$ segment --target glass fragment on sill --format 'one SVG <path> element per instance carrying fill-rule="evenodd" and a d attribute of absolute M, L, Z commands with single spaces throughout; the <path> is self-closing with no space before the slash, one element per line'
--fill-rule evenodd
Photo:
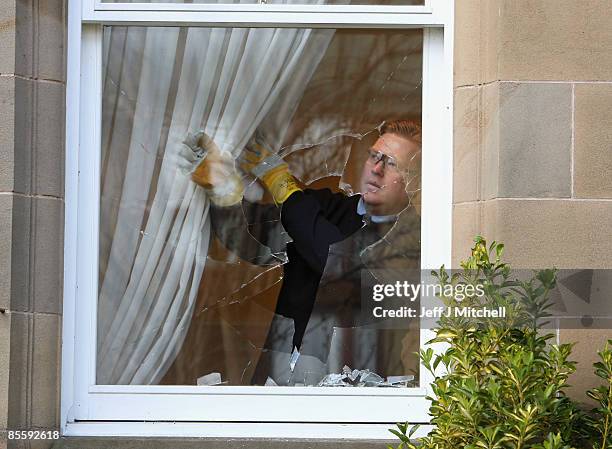
<path fill-rule="evenodd" d="M 220 385 L 224 383 L 221 378 L 221 374 L 217 372 L 214 372 L 209 374 L 202 376 L 197 379 L 197 385 L 200 386 L 207 386 Z"/>
<path fill-rule="evenodd" d="M 272 378 L 268 377 L 264 385 L 265 386 L 278 386 L 274 380 Z"/>
<path fill-rule="evenodd" d="M 320 387 L 398 387 L 405 386 L 414 381 L 414 375 L 393 376 L 389 376 L 385 379 L 379 375 L 367 369 L 362 370 L 352 369 L 345 365 L 340 373 L 329 373 L 316 385 Z"/>

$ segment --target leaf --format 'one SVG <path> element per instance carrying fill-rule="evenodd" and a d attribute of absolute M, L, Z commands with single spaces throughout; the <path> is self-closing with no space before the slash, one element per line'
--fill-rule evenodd
<path fill-rule="evenodd" d="M 415 424 L 411 429 L 409 432 L 408 436 L 410 437 L 419 429 L 421 425 L 419 424 Z"/>
<path fill-rule="evenodd" d="M 495 249 L 496 253 L 496 257 L 498 260 L 502 257 L 504 249 L 504 244 L 499 243 Z"/>
<path fill-rule="evenodd" d="M 390 429 L 388 430 L 400 439 L 400 441 L 405 442 L 407 441 L 407 436 L 394 429 Z"/>

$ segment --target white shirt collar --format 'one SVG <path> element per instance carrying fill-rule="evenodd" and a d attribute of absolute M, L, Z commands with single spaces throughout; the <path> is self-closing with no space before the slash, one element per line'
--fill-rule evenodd
<path fill-rule="evenodd" d="M 365 203 L 362 196 L 361 196 L 357 205 L 357 212 L 359 215 L 366 216 L 366 214 L 373 223 L 387 223 L 391 222 L 396 221 L 398 215 L 368 215 Z"/>

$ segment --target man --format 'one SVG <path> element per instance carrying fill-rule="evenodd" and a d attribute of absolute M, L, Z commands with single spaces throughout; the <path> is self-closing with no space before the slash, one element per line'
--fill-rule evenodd
<path fill-rule="evenodd" d="M 398 266 L 416 268 L 419 264 L 419 242 L 420 228 L 419 211 L 421 127 L 414 121 L 398 120 L 382 124 L 379 137 L 369 150 L 362 171 L 359 194 L 350 196 L 325 189 L 302 189 L 290 173 L 286 163 L 259 144 L 249 145 L 240 159 L 240 167 L 256 176 L 272 195 L 281 212 L 281 222 L 292 241 L 286 245 L 288 261 L 283 267 L 283 282 L 275 310 L 276 314 L 294 320 L 294 329 L 290 340 L 280 330 L 282 319 L 274 320 L 264 347 L 265 351 L 260 362 L 254 377 L 254 383 L 263 384 L 274 362 L 274 353 L 293 352 L 292 365 L 300 353 L 314 357 L 326 365 L 322 370 L 338 369 L 345 363 L 358 363 L 360 369 L 394 365 L 389 357 L 399 358 L 398 350 L 387 356 L 379 355 L 375 361 L 369 360 L 372 348 L 355 348 L 351 353 L 365 352 L 361 355 L 334 355 L 338 360 L 330 360 L 334 336 L 365 325 L 359 317 L 359 306 L 362 272 Z M 193 173 L 193 180 L 208 189 L 215 189 L 218 203 L 226 205 L 240 197 L 242 192 L 231 191 L 224 197 L 219 195 L 223 179 L 228 179 L 227 161 L 220 163 L 213 143 L 208 139 L 201 145 L 209 154 Z M 223 214 L 222 208 L 217 208 L 218 214 Z M 215 178 L 214 173 L 224 173 Z"/>

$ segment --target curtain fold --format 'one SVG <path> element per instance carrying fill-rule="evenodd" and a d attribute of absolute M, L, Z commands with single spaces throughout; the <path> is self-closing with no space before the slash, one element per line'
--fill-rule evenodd
<path fill-rule="evenodd" d="M 205 193 L 180 169 L 182 142 L 187 133 L 203 129 L 224 150 L 237 156 L 257 127 L 274 128 L 274 145 L 278 148 L 303 91 L 333 36 L 333 30 L 166 28 L 109 27 L 105 29 L 104 44 L 103 143 L 100 254 L 100 278 L 98 314 L 97 384 L 157 384 L 177 355 L 188 329 L 207 256 L 210 237 L 209 203 Z"/>

